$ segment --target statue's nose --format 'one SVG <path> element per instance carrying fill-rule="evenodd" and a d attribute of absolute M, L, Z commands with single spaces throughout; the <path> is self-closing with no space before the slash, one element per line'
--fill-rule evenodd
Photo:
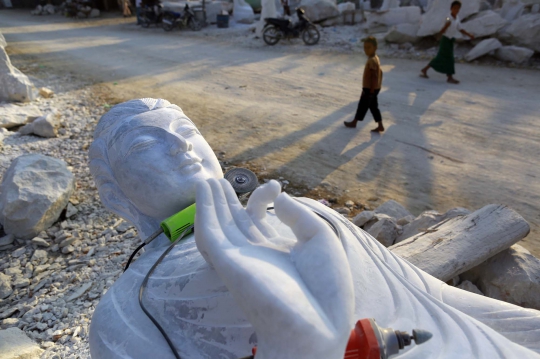
<path fill-rule="evenodd" d="M 179 153 L 183 153 L 191 151 L 193 147 L 192 143 L 185 139 L 184 137 L 180 136 L 174 136 L 173 140 L 172 138 L 173 144 L 171 145 L 170 152 L 172 156 L 176 155 Z"/>

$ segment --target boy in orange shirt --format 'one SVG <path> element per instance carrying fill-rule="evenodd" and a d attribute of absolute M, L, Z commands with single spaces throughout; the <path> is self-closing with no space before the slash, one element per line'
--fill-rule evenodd
<path fill-rule="evenodd" d="M 368 58 L 364 69 L 363 78 L 362 93 L 354 119 L 348 122 L 347 121 L 343 122 L 346 127 L 355 128 L 358 121 L 363 121 L 366 114 L 369 109 L 372 114 L 375 121 L 378 125 L 372 132 L 383 132 L 384 128 L 380 111 L 378 107 L 378 99 L 377 97 L 380 91 L 382 83 L 382 72 L 379 59 L 376 52 L 378 46 L 376 38 L 370 36 L 363 40 L 364 44 L 364 51 Z"/>

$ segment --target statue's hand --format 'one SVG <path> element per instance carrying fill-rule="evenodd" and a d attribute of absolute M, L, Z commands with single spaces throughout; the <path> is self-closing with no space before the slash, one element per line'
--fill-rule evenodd
<path fill-rule="evenodd" d="M 205 258 L 215 269 L 255 329 L 258 340 L 257 359 L 302 359 L 306 358 L 342 359 L 353 322 L 354 298 L 352 280 L 345 252 L 339 240 L 329 226 L 306 207 L 292 199 L 285 193 L 280 194 L 280 187 L 277 182 L 271 181 L 254 192 L 246 210 L 242 207 L 229 183 L 224 180 L 210 180 L 197 185 L 197 211 L 195 225 L 195 237 L 198 248 Z M 265 221 L 266 205 L 274 200 L 277 217 L 292 229 L 297 239 L 284 239 Z"/>

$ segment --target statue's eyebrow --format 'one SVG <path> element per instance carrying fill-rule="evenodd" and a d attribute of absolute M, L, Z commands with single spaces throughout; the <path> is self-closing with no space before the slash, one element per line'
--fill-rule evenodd
<path fill-rule="evenodd" d="M 175 120 L 170 123 L 169 128 L 172 131 L 176 132 L 179 128 L 187 126 L 195 128 L 198 132 L 198 129 L 194 123 L 188 118 L 186 116 L 182 116 L 182 117 Z"/>
<path fill-rule="evenodd" d="M 134 132 L 137 132 L 142 130 L 143 129 L 147 129 L 147 131 L 152 129 L 156 129 L 156 127 L 154 126 L 143 126 L 131 127 L 129 128 L 125 131 L 120 131 L 122 130 L 124 126 L 122 126 L 121 127 L 117 129 L 113 135 L 113 139 L 109 142 L 109 146 L 108 147 L 109 149 L 116 145 L 118 143 L 124 144 L 122 143 L 124 142 L 126 137 L 127 137 Z"/>

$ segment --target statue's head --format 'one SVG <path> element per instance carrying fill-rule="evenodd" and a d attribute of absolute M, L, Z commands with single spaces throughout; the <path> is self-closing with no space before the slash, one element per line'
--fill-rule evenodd
<path fill-rule="evenodd" d="M 161 99 L 148 99 L 132 100 L 115 106 L 101 118 L 94 132 L 94 141 L 89 150 L 90 168 L 103 203 L 107 208 L 136 225 L 140 229 L 149 218 L 160 221 L 185 208 L 195 202 L 195 186 L 198 181 L 210 178 L 221 178 L 223 174 L 219 163 L 213 151 L 194 124 L 179 107 Z"/>

